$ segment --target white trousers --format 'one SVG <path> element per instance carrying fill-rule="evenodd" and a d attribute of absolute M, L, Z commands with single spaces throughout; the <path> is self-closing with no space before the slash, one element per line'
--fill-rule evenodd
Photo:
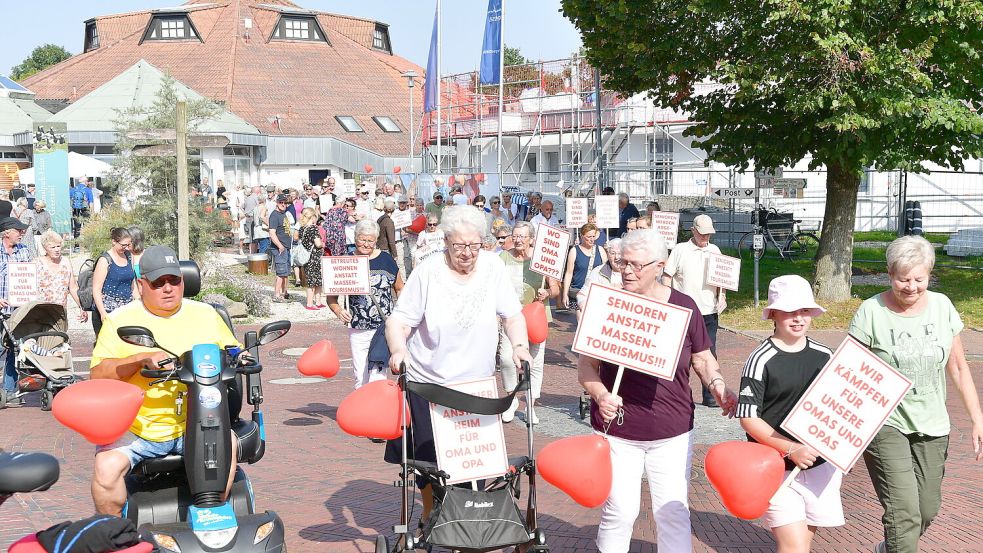
<path fill-rule="evenodd" d="M 634 441 L 608 436 L 611 449 L 612 471 L 613 476 L 611 492 L 602 509 L 596 543 L 600 553 L 625 553 L 629 551 L 634 523 L 640 512 L 641 496 L 641 478 L 644 470 L 650 491 L 654 519 L 656 523 L 658 548 L 659 553 L 690 553 L 692 546 L 690 515 L 688 505 L 688 492 L 692 453 L 692 431 L 672 438 L 649 441 Z"/>
<path fill-rule="evenodd" d="M 395 260 L 399 269 L 399 273 L 402 277 L 404 282 L 407 280 L 408 276 L 405 263 L 406 247 L 405 242 L 403 239 L 396 241 L 396 251 L 397 255 Z"/>
<path fill-rule="evenodd" d="M 505 392 L 510 393 L 518 383 L 518 376 L 517 369 L 513 361 L 513 347 L 504 330 L 500 330 L 498 354 Z M 538 399 L 541 394 L 545 353 L 546 349 L 546 342 L 539 344 L 529 344 L 530 354 L 533 359 L 530 369 L 530 388 L 533 399 Z M 513 402 L 513 410 L 517 403 Z"/>
<path fill-rule="evenodd" d="M 387 379 L 385 371 L 373 370 L 371 371 L 367 369 L 367 357 L 372 338 L 377 330 L 373 329 L 366 330 L 349 328 L 349 335 L 355 381 L 355 389 L 359 388 L 363 385 L 373 381 Z"/>

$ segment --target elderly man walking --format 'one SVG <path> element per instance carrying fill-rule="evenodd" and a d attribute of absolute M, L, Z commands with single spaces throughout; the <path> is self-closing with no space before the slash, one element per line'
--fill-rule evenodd
<path fill-rule="evenodd" d="M 707 215 L 699 215 L 694 220 L 692 228 L 692 237 L 689 241 L 676 244 L 666 263 L 664 274 L 666 278 L 671 279 L 671 287 L 682 292 L 692 298 L 699 308 L 711 342 L 711 353 L 716 357 L 716 337 L 719 324 L 718 315 L 726 308 L 725 289 L 706 284 L 709 254 L 721 254 L 719 248 L 709 242 L 715 231 L 712 219 Z M 714 397 L 704 384 L 702 391 L 702 404 L 709 407 L 718 407 Z"/>

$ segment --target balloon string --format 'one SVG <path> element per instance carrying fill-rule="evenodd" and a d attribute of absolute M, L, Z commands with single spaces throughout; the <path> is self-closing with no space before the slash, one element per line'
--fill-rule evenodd
<path fill-rule="evenodd" d="M 802 469 L 798 466 L 795 466 L 773 495 L 770 501 L 773 501 L 775 497 L 782 489 L 791 484 Z"/>
<path fill-rule="evenodd" d="M 613 395 L 617 395 L 621 384 L 625 369 L 624 365 L 619 365 L 615 380 L 612 387 L 611 392 Z M 613 422 L 617 421 L 617 425 L 621 426 L 624 421 L 624 412 L 623 408 L 619 408 L 616 417 L 611 419 L 606 423 L 603 431 L 606 436 L 612 423 Z"/>

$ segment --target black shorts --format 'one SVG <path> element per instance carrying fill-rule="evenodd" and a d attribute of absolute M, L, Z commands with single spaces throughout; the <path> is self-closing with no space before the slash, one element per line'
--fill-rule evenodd
<path fill-rule="evenodd" d="M 409 392 L 407 396 L 410 409 L 410 417 L 411 423 L 407 431 L 411 439 L 412 446 L 407 449 L 407 458 L 411 460 L 427 461 L 433 463 L 437 462 L 430 411 L 430 402 L 415 393 Z M 398 464 L 402 463 L 402 437 L 387 441 L 384 460 L 389 463 Z"/>

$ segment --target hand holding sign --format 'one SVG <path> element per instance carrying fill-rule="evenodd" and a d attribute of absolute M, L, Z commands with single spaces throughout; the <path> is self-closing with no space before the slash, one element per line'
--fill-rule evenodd
<path fill-rule="evenodd" d="M 564 275 L 564 267 L 570 240 L 570 232 L 542 223 L 538 227 L 533 250 L 533 256 L 530 263 L 530 269 L 535 272 L 554 279 L 561 280 Z"/>
<path fill-rule="evenodd" d="M 321 258 L 324 293 L 328 295 L 364 295 L 372 292 L 369 282 L 369 263 L 368 256 L 330 256 Z"/>

